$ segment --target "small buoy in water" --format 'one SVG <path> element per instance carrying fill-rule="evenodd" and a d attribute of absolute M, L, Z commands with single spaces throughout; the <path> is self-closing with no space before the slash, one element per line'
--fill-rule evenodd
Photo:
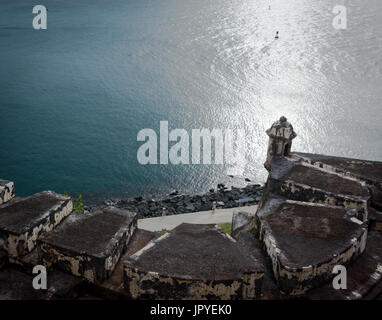
<path fill-rule="evenodd" d="M 277 31 L 276 34 L 275 39 L 278 39 L 279 38 L 278 33 L 279 35 L 279 31 Z"/>

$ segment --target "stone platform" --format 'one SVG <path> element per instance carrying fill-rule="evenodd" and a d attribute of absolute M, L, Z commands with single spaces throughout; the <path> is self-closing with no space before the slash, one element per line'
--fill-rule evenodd
<path fill-rule="evenodd" d="M 263 241 L 266 251 L 272 262 L 273 272 L 279 287 L 283 293 L 292 295 L 303 294 L 308 290 L 321 284 L 332 277 L 332 270 L 335 265 L 346 265 L 360 255 L 365 250 L 367 234 L 367 225 L 356 218 L 356 211 L 346 208 L 287 200 L 271 196 L 261 210 L 257 211 L 259 238 Z"/>
<path fill-rule="evenodd" d="M 85 217 L 74 222 L 64 224 L 58 229 L 44 237 L 38 240 L 38 254 L 43 263 L 49 267 L 53 266 L 84 278 L 91 282 L 99 283 L 110 277 L 121 256 L 126 249 L 128 243 L 136 228 L 137 223 L 136 214 L 113 208 L 107 208 L 102 212 L 98 212 Z"/>
<path fill-rule="evenodd" d="M 287 295 L 302 295 L 309 290 L 320 286 L 333 277 L 332 270 L 335 265 L 344 265 L 352 269 L 353 291 L 357 292 L 354 296 L 363 297 L 375 281 L 380 281 L 380 264 L 375 262 L 377 254 L 371 257 L 363 254 L 366 246 L 368 230 L 373 232 L 381 230 L 382 202 L 382 162 L 371 161 L 296 152 L 291 152 L 292 140 L 297 136 L 292 125 L 282 116 L 267 132 L 269 141 L 265 167 L 269 172 L 264 194 L 259 206 L 256 223 L 254 228 L 272 262 L 273 273 L 280 290 Z M 351 294 L 347 296 L 327 292 L 331 297 L 339 296 L 343 299 L 352 298 Z M 359 276 L 360 269 L 365 271 L 364 276 Z M 252 227 L 248 221 L 247 228 Z"/>
<path fill-rule="evenodd" d="M 261 290 L 261 284 L 264 271 L 263 267 L 252 255 L 250 251 L 237 244 L 235 240 L 213 225 L 182 224 L 157 239 L 152 241 L 142 249 L 125 261 L 124 273 L 125 277 L 124 281 L 125 289 L 133 298 L 148 299 L 252 299 L 259 297 Z"/>
<path fill-rule="evenodd" d="M 347 289 L 335 290 L 330 282 L 318 288 L 307 293 L 305 297 L 309 299 L 320 300 L 349 300 L 374 299 L 382 294 L 382 232 L 372 231 L 368 235 L 367 243 L 365 251 L 357 260 L 347 267 Z"/>
<path fill-rule="evenodd" d="M 14 182 L 1 179 L 0 180 L 0 205 L 12 199 L 15 195 L 15 191 Z"/>
<path fill-rule="evenodd" d="M 36 241 L 42 233 L 51 231 L 54 228 L 67 216 L 72 212 L 72 203 L 71 198 L 63 195 L 59 195 L 51 191 L 45 191 L 20 200 L 9 202 L 0 206 L 0 249 L 6 252 L 10 258 L 22 256 L 32 251 L 36 245 Z"/>
<path fill-rule="evenodd" d="M 368 218 L 368 202 L 371 197 L 365 182 L 360 181 L 342 174 L 333 172 L 285 157 L 276 157 L 271 160 L 270 165 L 271 170 L 269 176 L 266 189 L 267 193 L 274 193 L 292 200 L 319 203 L 335 206 L 342 206 L 349 208 L 356 209 L 358 213 L 358 218 L 365 222 Z"/>
<path fill-rule="evenodd" d="M 369 184 L 373 184 L 380 185 L 382 181 L 382 162 L 358 159 L 349 158 L 332 156 L 299 152 L 293 152 L 291 156 L 302 160 L 308 163 L 322 168 L 326 168 L 330 170 L 334 170 L 336 172 L 340 172 L 359 179 L 365 180 Z"/>
<path fill-rule="evenodd" d="M 317 167 L 330 171 L 346 175 L 347 176 L 362 181 L 366 183 L 371 193 L 371 203 L 377 210 L 382 211 L 382 162 L 348 158 L 316 154 L 297 152 L 292 152 L 291 157 Z"/>

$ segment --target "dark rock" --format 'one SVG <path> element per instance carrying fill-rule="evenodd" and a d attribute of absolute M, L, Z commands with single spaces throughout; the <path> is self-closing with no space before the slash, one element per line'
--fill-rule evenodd
<path fill-rule="evenodd" d="M 105 200 L 104 203 L 106 206 L 113 206 L 114 204 L 112 200 Z"/>
<path fill-rule="evenodd" d="M 252 185 L 248 185 L 244 188 L 240 188 L 233 186 L 229 189 L 223 184 L 219 183 L 219 188 L 216 193 L 214 189 L 210 189 L 209 192 L 203 195 L 189 195 L 181 194 L 176 189 L 173 193 L 174 195 L 167 198 L 156 200 L 152 199 L 148 200 L 144 200 L 143 197 L 138 197 L 131 199 L 119 200 L 116 206 L 133 212 L 137 212 L 139 218 L 161 216 L 163 207 L 167 207 L 167 215 L 211 210 L 213 201 L 225 203 L 219 207 L 224 208 L 230 208 L 249 204 L 257 203 L 256 196 L 261 197 L 262 191 Z M 245 204 L 236 202 L 234 201 L 242 198 L 251 198 L 256 199 Z M 95 212 L 101 208 L 97 207 L 88 211 Z M 187 208 L 191 203 L 193 206 L 193 210 L 191 207 Z"/>
<path fill-rule="evenodd" d="M 241 204 L 245 204 L 250 202 L 254 202 L 256 200 L 250 197 L 247 198 L 242 198 L 238 200 L 236 200 L 236 203 Z"/>

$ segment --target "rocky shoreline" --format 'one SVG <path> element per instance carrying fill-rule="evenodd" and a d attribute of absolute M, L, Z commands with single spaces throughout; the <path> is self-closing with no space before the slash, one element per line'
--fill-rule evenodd
<path fill-rule="evenodd" d="M 234 187 L 228 188 L 223 184 L 218 184 L 217 189 L 210 189 L 207 193 L 200 195 L 192 195 L 182 194 L 176 189 L 163 199 L 146 199 L 141 196 L 129 199 L 113 200 L 111 199 L 103 201 L 105 206 L 112 206 L 138 213 L 138 218 L 143 218 L 156 217 L 164 215 L 169 215 L 211 210 L 215 205 L 217 209 L 222 208 L 231 208 L 257 204 L 262 197 L 264 186 L 260 184 L 250 184 L 242 188 Z M 85 206 L 85 210 L 90 211 L 94 211 L 100 208 L 100 206 Z"/>

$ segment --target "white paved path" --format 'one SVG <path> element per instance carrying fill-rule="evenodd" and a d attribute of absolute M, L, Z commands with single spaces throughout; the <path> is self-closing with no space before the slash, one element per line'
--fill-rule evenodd
<path fill-rule="evenodd" d="M 140 219 L 138 221 L 138 228 L 143 229 L 150 231 L 155 231 L 170 230 L 174 228 L 182 223 L 203 224 L 216 224 L 231 223 L 233 212 L 244 211 L 251 213 L 255 213 L 257 209 L 257 205 L 253 206 L 248 206 L 224 209 L 216 209 L 213 214 L 211 209 L 211 211 L 204 211 L 191 213 L 181 214 L 159 217 Z"/>

